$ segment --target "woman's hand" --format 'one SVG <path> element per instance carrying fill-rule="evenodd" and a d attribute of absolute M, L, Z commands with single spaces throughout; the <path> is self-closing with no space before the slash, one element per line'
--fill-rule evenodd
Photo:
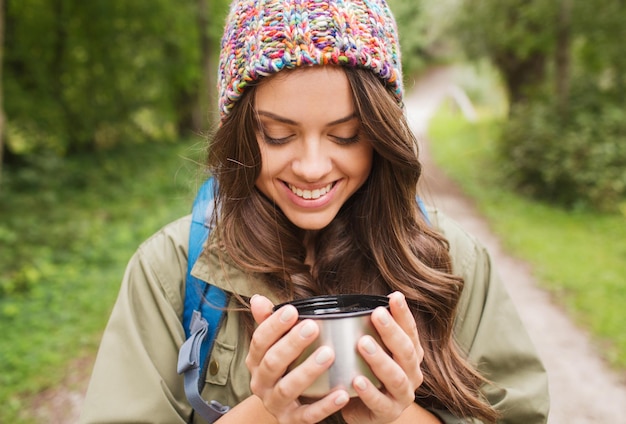
<path fill-rule="evenodd" d="M 362 337 L 358 344 L 358 350 L 383 385 L 383 389 L 379 390 L 364 376 L 354 378 L 353 385 L 359 397 L 352 399 L 342 412 L 344 419 L 347 423 L 389 423 L 399 418 L 404 411 L 414 403 L 415 390 L 423 383 L 423 376 L 420 367 L 424 354 L 420 343 L 414 318 L 402 293 L 396 292 L 389 295 L 390 313 L 385 308 L 377 308 L 372 315 L 372 322 L 390 353 L 388 354 L 369 336 Z"/>
<path fill-rule="evenodd" d="M 302 404 L 298 399 L 305 389 L 311 385 L 317 377 L 329 368 L 334 359 L 334 352 L 329 347 L 320 347 L 303 363 L 288 373 L 287 368 L 319 334 L 319 328 L 316 323 L 310 320 L 298 321 L 298 314 L 296 308 L 288 304 L 272 314 L 273 303 L 263 296 L 255 296 L 250 300 L 252 313 L 255 320 L 259 325 L 253 334 L 246 364 L 251 374 L 250 386 L 253 394 L 259 397 L 268 411 L 275 416 L 279 423 L 316 423 L 331 415 L 345 406 L 349 400 L 348 393 L 344 390 L 338 390 L 311 404 Z"/>

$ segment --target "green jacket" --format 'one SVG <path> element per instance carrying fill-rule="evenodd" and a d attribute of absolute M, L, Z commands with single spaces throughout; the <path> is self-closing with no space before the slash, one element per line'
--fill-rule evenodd
<path fill-rule="evenodd" d="M 80 419 L 81 423 L 124 423 L 132 422 L 171 423 L 202 422 L 197 415 L 192 419 L 192 411 L 185 397 L 182 377 L 176 372 L 178 351 L 185 339 L 185 333 L 181 323 L 183 308 L 190 217 L 186 216 L 168 225 L 142 244 L 130 261 L 123 279 L 121 289 L 102 339 Z M 495 384 L 483 387 L 484 396 L 502 413 L 502 423 L 546 423 L 549 405 L 546 373 L 509 297 L 492 266 L 490 256 L 482 246 L 455 223 L 436 210 L 430 210 L 430 221 L 449 239 L 454 272 L 466 280 L 455 324 L 455 338 L 471 362 L 478 365 L 479 371 Z M 203 397 L 233 406 L 250 395 L 249 374 L 244 362 L 249 343 L 239 331 L 238 313 L 230 310 L 225 316 L 212 352 Z M 250 297 L 255 293 L 262 294 L 275 301 L 279 300 L 271 288 L 218 259 L 215 246 L 209 243 L 209 254 L 200 257 L 193 269 L 194 275 L 227 291 Z M 465 422 L 443 411 L 433 411 L 446 423 Z"/>

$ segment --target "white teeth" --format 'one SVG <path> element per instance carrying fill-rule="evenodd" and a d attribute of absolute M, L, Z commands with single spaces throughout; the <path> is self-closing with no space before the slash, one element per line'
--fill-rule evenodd
<path fill-rule="evenodd" d="M 299 197 L 309 200 L 310 199 L 317 199 L 323 196 L 329 192 L 332 187 L 332 182 L 326 186 L 318 189 L 310 190 L 305 190 L 298 188 L 292 184 L 288 184 L 291 191 Z"/>

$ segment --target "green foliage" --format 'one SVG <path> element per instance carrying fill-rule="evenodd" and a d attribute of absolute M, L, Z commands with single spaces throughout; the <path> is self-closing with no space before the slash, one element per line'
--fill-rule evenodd
<path fill-rule="evenodd" d="M 7 146 L 13 153 L 27 155 L 43 150 L 62 154 L 68 151 L 84 150 L 147 139 L 170 139 L 176 134 L 176 125 L 181 111 L 179 99 L 183 94 L 196 90 L 200 76 L 198 39 L 194 1 L 172 2 L 165 0 L 99 0 L 86 2 L 79 0 L 21 0 L 8 2 L 5 55 L 5 108 L 8 121 Z"/>
<path fill-rule="evenodd" d="M 563 0 L 556 2 L 513 0 L 464 0 L 457 27 L 466 49 L 473 58 L 487 56 L 498 67 L 508 88 L 511 105 L 511 115 L 505 129 L 499 150 L 510 175 L 524 193 L 568 207 L 590 206 L 605 210 L 617 210 L 626 198 L 626 121 L 623 117 L 626 85 L 626 57 L 623 53 L 623 40 L 626 36 L 626 8 L 621 0 L 603 0 L 601 4 Z"/>
<path fill-rule="evenodd" d="M 421 2 L 417 2 L 402 0 L 389 0 L 389 5 L 392 10 L 398 26 L 399 40 L 401 47 L 403 71 L 405 75 L 411 75 L 418 72 L 424 68 L 427 48 L 428 48 L 426 35 L 427 27 L 425 23 L 423 7 Z"/>
<path fill-rule="evenodd" d="M 565 115 L 554 101 L 547 99 L 517 106 L 513 109 L 500 146 L 509 169 L 509 174 L 523 192 L 570 208 L 583 206 L 615 211 L 626 198 L 626 120 L 623 115 L 623 102 L 618 103 L 612 102 L 604 96 L 590 93 L 589 86 L 574 87 L 571 93 L 572 102 Z"/>
<path fill-rule="evenodd" d="M 578 63 L 589 73 L 588 77 L 602 76 L 611 79 L 613 83 L 624 87 L 624 82 L 626 78 L 626 56 L 624 52 L 622 40 L 626 37 L 626 27 L 624 23 L 626 19 L 626 6 L 622 0 L 602 0 L 598 2 L 573 2 L 572 21 L 572 28 L 577 46 L 576 57 Z M 621 94 L 623 99 L 623 90 Z"/>
<path fill-rule="evenodd" d="M 106 153 L 84 154 L 64 159 L 35 157 L 28 167 L 7 170 L 4 188 L 0 195 L 0 332 L 2 339 L 0 346 L 0 403 L 4 406 L 0 411 L 0 422 L 20 422 L 27 415 L 29 398 L 45 388 L 56 385 L 62 378 L 67 363 L 82 354 L 93 354 L 116 295 L 127 261 L 140 243 L 164 224 L 188 212 L 199 177 L 197 173 L 203 143 L 197 139 L 182 143 L 150 143 L 122 146 Z"/>
<path fill-rule="evenodd" d="M 554 26 L 558 4 L 557 2 L 547 2 L 538 0 L 464 0 L 458 16 L 459 32 L 467 37 L 464 40 L 469 51 L 482 55 L 486 54 L 495 57 L 512 54 L 523 60 L 538 52 L 547 52 L 554 48 Z"/>
<path fill-rule="evenodd" d="M 535 86 L 543 82 L 547 57 L 554 51 L 556 40 L 555 26 L 559 3 L 539 0 L 461 0 L 461 6 L 456 15 L 455 32 L 468 57 L 473 59 L 489 58 L 500 71 L 507 86 L 510 99 L 513 103 L 526 96 Z"/>
<path fill-rule="evenodd" d="M 567 92 L 554 96 L 555 90 L 549 80 L 544 83 L 542 90 L 526 102 L 513 107 L 510 121 L 506 127 L 501 148 L 509 165 L 511 175 L 524 192 L 569 207 L 588 206 L 606 210 L 617 210 L 626 198 L 626 120 L 623 113 L 626 102 L 624 91 L 626 87 L 626 59 L 621 41 L 626 35 L 626 7 L 617 0 L 605 0 L 602 7 L 584 2 L 572 2 L 571 21 L 572 38 L 567 86 Z"/>
<path fill-rule="evenodd" d="M 626 209 L 621 213 L 601 213 L 583 209 L 571 211 L 530 200 L 509 190 L 500 163 L 497 141 L 503 128 L 502 122 L 486 118 L 475 124 L 466 123 L 460 116 L 453 116 L 442 111 L 432 123 L 430 134 L 432 152 L 436 161 L 472 198 L 488 219 L 491 226 L 507 249 L 528 262 L 542 285 L 552 293 L 555 301 L 563 305 L 577 322 L 592 333 L 606 359 L 622 370 L 626 370 L 626 310 L 626 288 L 624 281 L 626 270 Z"/>
<path fill-rule="evenodd" d="M 405 78 L 409 83 L 411 78 L 431 66 L 452 61 L 457 53 L 456 46 L 453 39 L 449 36 L 454 14 L 450 12 L 457 7 L 457 0 L 387 0 L 397 22 L 401 48 L 403 69 Z"/>
<path fill-rule="evenodd" d="M 210 24 L 207 29 L 210 39 L 219 41 L 223 34 L 225 20 L 228 13 L 231 0 L 203 0 L 208 2 Z M 216 49 L 216 54 L 220 51 Z"/>

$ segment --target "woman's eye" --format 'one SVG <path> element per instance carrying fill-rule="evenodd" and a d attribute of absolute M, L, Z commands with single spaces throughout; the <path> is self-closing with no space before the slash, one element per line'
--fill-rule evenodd
<path fill-rule="evenodd" d="M 287 143 L 291 138 L 291 136 L 290 135 L 285 137 L 273 137 L 267 134 L 268 133 L 263 133 L 263 138 L 266 143 L 272 145 L 279 145 Z"/>
<path fill-rule="evenodd" d="M 360 135 L 358 132 L 357 134 L 351 137 L 345 137 L 331 136 L 337 143 L 342 144 L 351 144 L 356 143 L 360 141 Z"/>

